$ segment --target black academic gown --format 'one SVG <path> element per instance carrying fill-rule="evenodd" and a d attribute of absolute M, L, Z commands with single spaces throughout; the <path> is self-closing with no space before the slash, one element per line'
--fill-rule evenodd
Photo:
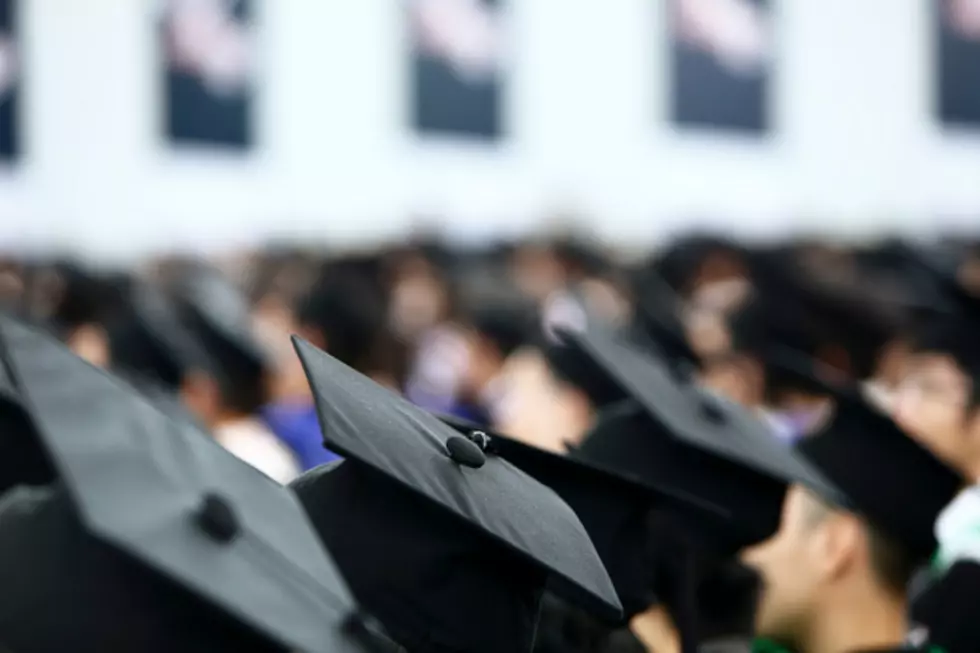
<path fill-rule="evenodd" d="M 912 604 L 912 621 L 927 628 L 931 644 L 945 653 L 975 653 L 980 650 L 980 563 L 968 560 L 963 560 L 954 564 L 940 577 L 936 579 L 916 597 Z"/>

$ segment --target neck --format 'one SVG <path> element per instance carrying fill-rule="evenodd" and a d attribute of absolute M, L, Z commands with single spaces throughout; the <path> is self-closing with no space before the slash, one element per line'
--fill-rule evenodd
<path fill-rule="evenodd" d="M 823 619 L 812 629 L 807 639 L 809 644 L 800 650 L 804 653 L 849 653 L 893 648 L 903 643 L 907 630 L 907 605 L 904 598 L 875 596 L 852 602 L 834 602 L 825 614 Z"/>

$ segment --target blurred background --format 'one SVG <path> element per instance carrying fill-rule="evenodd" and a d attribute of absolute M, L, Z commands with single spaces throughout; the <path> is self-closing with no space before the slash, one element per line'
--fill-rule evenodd
<path fill-rule="evenodd" d="M 791 3 L 774 0 L 621 0 L 602 7 L 549 0 L 383 0 L 367 3 L 281 3 L 258 0 L 103 0 L 75 4 L 60 0 L 1 0 L 0 7 L 0 243 L 6 249 L 64 247 L 109 261 L 175 249 L 226 250 L 276 239 L 314 241 L 341 246 L 394 242 L 419 225 L 442 228 L 460 240 L 539 232 L 564 219 L 622 249 L 649 247 L 692 225 L 729 230 L 745 237 L 769 238 L 801 233 L 857 238 L 892 232 L 927 234 L 970 227 L 980 205 L 979 10 L 976 0 L 833 0 Z"/>
<path fill-rule="evenodd" d="M 881 261 L 896 238 L 952 243 L 951 260 L 974 272 L 980 224 L 980 0 L 615 0 L 603 3 L 501 0 L 374 0 L 370 2 L 273 2 L 266 0 L 0 0 L 0 287 L 5 301 L 48 324 L 89 359 L 117 367 L 141 367 L 124 357 L 116 326 L 130 314 L 134 283 L 148 281 L 162 287 L 205 260 L 233 282 L 264 352 L 265 381 L 247 400 L 201 408 L 202 389 L 180 374 L 171 384 L 198 397 L 188 402 L 212 429 L 229 416 L 260 414 L 306 467 L 288 429 L 315 429 L 306 387 L 284 335 L 296 331 L 421 404 L 473 416 L 557 449 L 589 423 L 591 407 L 581 393 L 557 381 L 541 357 L 515 355 L 536 342 L 526 327 L 628 322 L 642 273 L 653 269 L 684 302 L 710 286 L 726 307 L 744 290 L 722 282 L 752 280 L 759 247 L 808 258 L 814 269 L 862 275 Z M 296 404 L 305 410 L 269 417 L 268 409 Z M 682 311 L 689 330 L 702 322 Z M 717 337 L 708 324 L 698 338 Z"/>

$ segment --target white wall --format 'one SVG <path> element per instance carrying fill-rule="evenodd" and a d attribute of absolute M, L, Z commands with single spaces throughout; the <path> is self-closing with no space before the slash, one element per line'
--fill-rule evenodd
<path fill-rule="evenodd" d="M 781 55 L 775 94 L 778 135 L 764 144 L 674 135 L 661 118 L 666 88 L 660 0 L 511 0 L 517 63 L 508 102 L 512 142 L 497 149 L 423 145 L 405 132 L 406 44 L 397 0 L 268 0 L 260 3 L 265 81 L 259 112 L 261 147 L 247 160 L 165 152 L 157 135 L 155 56 L 151 2 L 144 0 L 25 0 L 24 27 L 28 159 L 18 170 L 0 175 L 0 245 L 67 243 L 117 257 L 174 245 L 225 246 L 278 233 L 297 233 L 352 242 L 400 234 L 417 214 L 450 215 L 463 230 L 519 229 L 555 208 L 579 207 L 603 234 L 626 243 L 651 241 L 693 216 L 712 216 L 750 235 L 805 229 L 856 236 L 890 227 L 928 232 L 934 213 L 965 224 L 969 215 L 980 216 L 980 137 L 942 137 L 929 119 L 930 46 L 927 0 L 777 0 Z"/>

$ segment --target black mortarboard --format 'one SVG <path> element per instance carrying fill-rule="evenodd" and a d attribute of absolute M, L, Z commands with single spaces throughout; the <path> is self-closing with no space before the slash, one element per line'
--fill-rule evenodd
<path fill-rule="evenodd" d="M 956 276 L 956 272 L 925 252 L 906 247 L 903 251 L 906 264 L 931 282 L 940 305 L 919 318 L 911 330 L 911 344 L 914 351 L 939 353 L 951 355 L 965 373 L 975 380 L 980 379 L 980 341 L 976 336 L 977 327 L 980 322 L 980 297 L 975 296 L 960 283 Z"/>
<path fill-rule="evenodd" d="M 232 356 L 254 368 L 261 369 L 266 363 L 266 354 L 252 333 L 250 311 L 244 295 L 217 271 L 206 267 L 195 267 L 182 281 L 177 290 L 178 303 L 183 316 L 193 332 L 201 338 L 210 354 L 223 360 Z"/>
<path fill-rule="evenodd" d="M 639 344 L 650 347 L 661 354 L 676 365 L 690 367 L 699 365 L 699 358 L 687 341 L 680 314 L 683 309 L 681 300 L 665 281 L 651 272 L 645 275 L 637 290 L 635 322 L 637 340 Z"/>
<path fill-rule="evenodd" d="M 646 555 L 652 534 L 647 529 L 649 511 L 655 508 L 691 512 L 693 519 L 721 520 L 728 516 L 724 511 L 691 495 L 661 484 L 654 477 L 639 481 L 605 468 L 592 465 L 587 459 L 557 455 L 495 433 L 489 433 L 475 424 L 454 417 L 440 416 L 442 420 L 464 435 L 483 433 L 489 436 L 488 451 L 500 456 L 531 476 L 551 488 L 576 512 L 589 534 L 615 586 L 627 619 L 645 610 L 653 603 L 651 573 Z"/>
<path fill-rule="evenodd" d="M 662 485 L 678 488 L 724 510 L 727 517 L 712 519 L 709 514 L 678 513 L 688 531 L 709 547 L 721 553 L 730 553 L 770 537 L 778 527 L 785 485 L 783 481 L 697 447 L 693 447 L 669 434 L 635 400 L 625 400 L 599 412 L 596 422 L 580 446 L 571 455 L 635 482 L 653 486 Z"/>
<path fill-rule="evenodd" d="M 267 354 L 253 334 L 251 316 L 244 295 L 217 271 L 208 267 L 196 266 L 186 272 L 175 288 L 178 310 L 181 322 L 206 351 L 211 365 L 208 370 L 220 387 L 223 402 L 232 410 L 247 414 L 257 411 L 265 401 L 265 374 L 268 364 Z"/>
<path fill-rule="evenodd" d="M 721 579 L 731 565 L 732 555 L 743 547 L 764 540 L 777 531 L 786 482 L 682 443 L 662 430 L 636 401 L 628 400 L 602 410 L 594 427 L 580 447 L 571 454 L 639 484 L 681 487 L 732 512 L 724 518 L 704 511 L 696 511 L 677 506 L 657 506 L 648 515 L 646 526 L 650 534 L 642 558 L 645 569 L 636 581 L 648 584 L 635 586 L 651 593 L 669 608 L 679 630 L 684 650 L 691 650 L 706 637 L 729 633 L 731 608 L 746 597 L 739 592 L 733 599 L 735 586 Z M 725 609 L 718 609 L 727 601 L 734 601 Z"/>
<path fill-rule="evenodd" d="M 21 404 L 19 394 L 5 366 L 0 362 L 0 496 L 11 487 L 22 484 L 37 485 L 49 483 L 56 477 L 48 456 L 40 445 L 33 427 Z"/>
<path fill-rule="evenodd" d="M 566 337 L 559 332 L 557 342 L 545 343 L 542 349 L 550 370 L 557 378 L 582 391 L 596 408 L 600 408 L 625 399 L 627 395 L 623 389 L 599 364 L 580 349 L 566 342 Z"/>
<path fill-rule="evenodd" d="M 818 431 L 797 444 L 795 452 L 820 470 L 839 491 L 838 497 L 825 497 L 862 516 L 924 560 L 933 553 L 937 545 L 933 527 L 940 513 L 955 497 L 966 482 L 959 474 L 940 461 L 927 449 L 903 432 L 891 418 L 870 404 L 858 390 L 827 386 L 836 400 L 836 409 L 831 420 Z M 802 480 L 790 474 L 790 480 Z"/>
<path fill-rule="evenodd" d="M 292 484 L 359 601 L 383 622 L 391 635 L 410 650 L 530 651 L 540 595 L 547 582 L 556 591 L 612 619 L 622 611 L 606 571 L 576 514 L 551 490 L 498 457 L 491 456 L 439 420 L 300 339 L 293 340 L 313 390 L 326 446 L 346 457 L 346 462 L 333 470 L 318 468 Z"/>
<path fill-rule="evenodd" d="M 150 284 L 141 283 L 134 286 L 130 294 L 128 313 L 109 325 L 110 358 L 114 371 L 137 377 L 171 390 L 177 389 L 188 372 L 195 369 L 214 372 L 212 362 L 204 348 L 181 322 L 178 316 L 177 309 L 166 295 Z"/>
<path fill-rule="evenodd" d="M 779 446 L 768 426 L 744 408 L 693 384 L 689 378 L 632 345 L 607 334 L 595 331 L 581 334 L 570 334 L 568 338 L 602 368 L 633 398 L 640 404 L 664 431 L 683 443 L 717 457 L 726 459 L 765 475 L 784 480 L 789 475 L 824 495 L 835 496 L 838 490 L 824 476 L 792 454 L 788 448 Z"/>
<path fill-rule="evenodd" d="M 161 588 L 158 608 L 190 610 L 191 604 L 220 615 L 241 630 L 254 631 L 267 648 L 331 651 L 357 650 L 340 627 L 354 610 L 348 593 L 293 495 L 224 451 L 219 444 L 186 421 L 170 420 L 138 393 L 105 372 L 89 365 L 49 338 L 7 318 L 0 319 L 0 346 L 22 401 L 61 479 L 50 499 L 21 512 L 23 520 L 0 518 L 0 576 L 0 639 L 17 650 L 198 650 L 164 638 L 191 636 L 181 628 L 148 633 L 140 629 L 164 618 L 142 602 L 156 599 L 140 595 L 141 578 L 154 580 Z M 128 640 L 141 645 L 104 645 Z M 208 650 L 223 647 L 212 641 Z"/>
<path fill-rule="evenodd" d="M 515 301 L 503 301 L 499 300 L 473 307 L 469 312 L 468 319 L 469 326 L 477 333 L 491 343 L 499 352 L 502 357 L 507 357 L 536 338 L 535 312 L 524 303 Z"/>

